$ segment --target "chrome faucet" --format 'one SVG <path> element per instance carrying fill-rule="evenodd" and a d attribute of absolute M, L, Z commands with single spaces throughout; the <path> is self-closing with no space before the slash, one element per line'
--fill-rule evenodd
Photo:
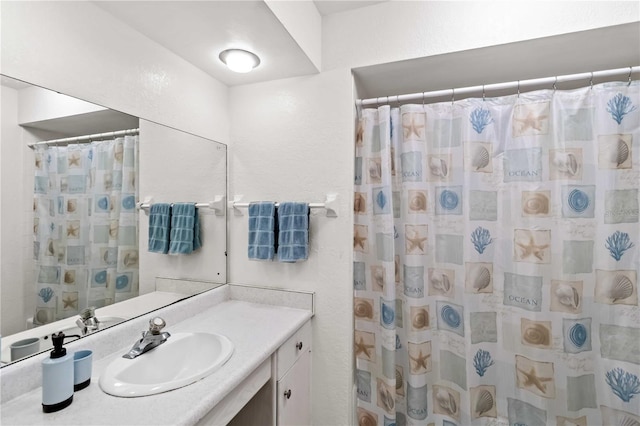
<path fill-rule="evenodd" d="M 96 316 L 95 318 L 95 307 L 89 307 L 80 312 L 80 318 L 76 319 L 76 324 L 80 329 L 83 336 L 91 333 L 100 329 L 100 322 Z"/>
<path fill-rule="evenodd" d="M 133 359 L 155 348 L 165 342 L 170 337 L 170 333 L 166 332 L 160 332 L 161 329 L 165 327 L 166 323 L 161 317 L 155 317 L 149 320 L 149 331 L 142 331 L 142 338 L 137 342 L 133 346 L 122 358 Z"/>

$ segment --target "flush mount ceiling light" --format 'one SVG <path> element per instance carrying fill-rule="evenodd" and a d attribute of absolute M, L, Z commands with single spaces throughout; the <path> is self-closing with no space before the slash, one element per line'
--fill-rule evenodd
<path fill-rule="evenodd" d="M 260 64 L 260 60 L 258 56 L 251 52 L 240 49 L 228 49 L 221 52 L 219 56 L 220 60 L 227 65 L 227 67 L 233 71 L 240 73 L 245 73 L 249 72 Z"/>

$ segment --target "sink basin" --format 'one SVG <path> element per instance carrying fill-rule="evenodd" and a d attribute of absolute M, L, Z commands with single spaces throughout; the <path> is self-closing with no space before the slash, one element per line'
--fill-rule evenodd
<path fill-rule="evenodd" d="M 176 389 L 193 383 L 209 375 L 222 366 L 232 355 L 234 348 L 233 343 L 225 336 L 209 333 L 175 333 L 164 343 L 152 350 L 133 359 L 128 359 L 120 357 L 111 362 L 100 377 L 99 382 L 100 387 L 105 393 L 120 397 L 138 397 L 156 394 Z"/>

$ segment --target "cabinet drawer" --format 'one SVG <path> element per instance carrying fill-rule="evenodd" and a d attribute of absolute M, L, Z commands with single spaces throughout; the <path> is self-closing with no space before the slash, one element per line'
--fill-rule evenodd
<path fill-rule="evenodd" d="M 298 426 L 311 424 L 311 352 L 302 350 L 303 353 L 294 365 L 277 384 L 277 426 Z"/>
<path fill-rule="evenodd" d="M 282 378 L 295 362 L 302 354 L 310 351 L 311 347 L 311 321 L 307 321 L 300 329 L 277 350 L 277 379 Z"/>

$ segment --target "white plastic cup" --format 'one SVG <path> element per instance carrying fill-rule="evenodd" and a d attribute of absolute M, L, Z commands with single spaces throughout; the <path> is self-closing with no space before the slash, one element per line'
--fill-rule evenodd
<path fill-rule="evenodd" d="M 11 360 L 14 361 L 39 352 L 40 350 L 40 339 L 36 337 L 32 338 L 25 339 L 12 343 L 10 346 Z"/>
<path fill-rule="evenodd" d="M 92 350 L 82 350 L 74 352 L 74 391 L 79 391 L 89 386 L 92 373 Z"/>

